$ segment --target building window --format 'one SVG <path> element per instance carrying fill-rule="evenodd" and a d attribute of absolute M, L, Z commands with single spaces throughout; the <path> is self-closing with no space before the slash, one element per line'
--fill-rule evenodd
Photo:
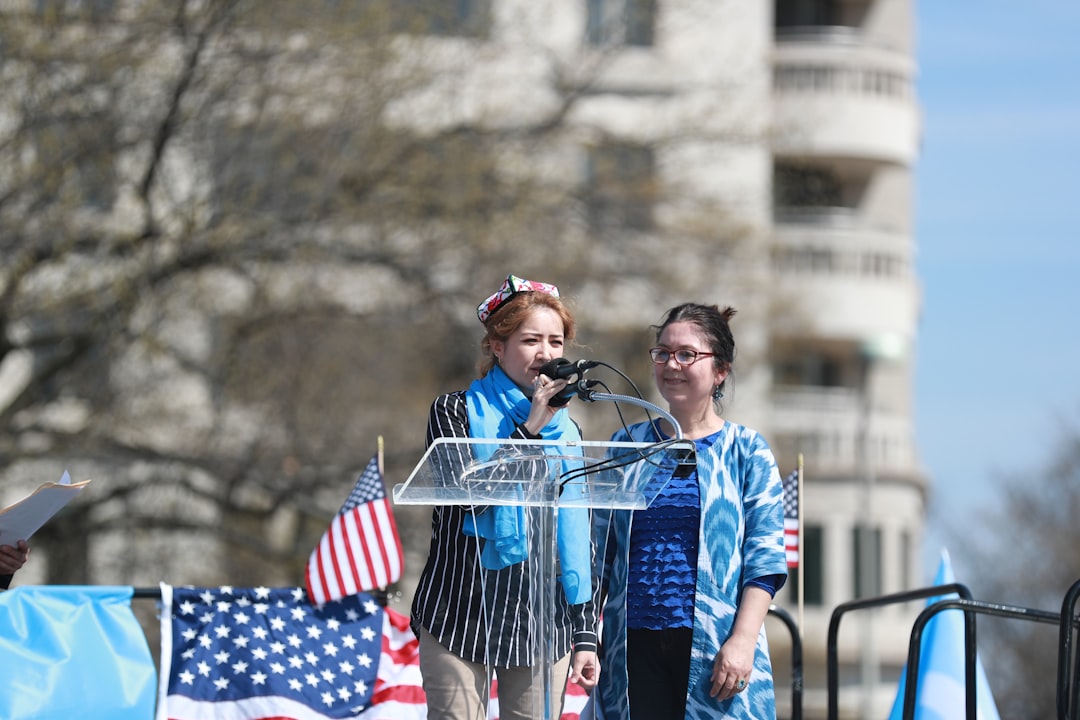
<path fill-rule="evenodd" d="M 594 232 L 613 229 L 622 230 L 650 231 L 653 226 L 652 212 L 656 193 L 655 160 L 652 148 L 644 146 L 624 144 L 612 144 L 592 148 L 588 154 L 586 199 L 589 227 Z"/>
<path fill-rule="evenodd" d="M 809 349 L 797 357 L 780 359 L 774 364 L 774 384 L 782 386 L 809 387 L 842 387 L 842 363 L 837 359 Z"/>
<path fill-rule="evenodd" d="M 881 528 L 868 527 L 864 525 L 856 525 L 853 529 L 853 580 L 854 598 L 861 599 L 882 595 L 881 548 Z M 869 558 L 865 557 L 864 553 L 869 553 Z M 868 529 L 868 533 L 863 532 Z M 868 559 L 868 563 L 863 562 Z"/>
<path fill-rule="evenodd" d="M 106 20 L 113 15 L 115 8 L 115 0 L 36 0 L 35 9 L 37 14 L 48 19 L 82 20 L 92 22 Z"/>
<path fill-rule="evenodd" d="M 344 144 L 345 136 L 339 133 L 299 129 L 283 125 L 266 124 L 257 126 L 222 127 L 211 137 L 212 147 L 209 161 L 218 186 L 214 198 L 220 213 L 224 215 L 275 213 L 276 217 L 286 222 L 297 222 L 332 210 L 326 203 L 333 199 L 326 192 L 328 183 L 318 159 L 329 156 L 336 144 Z M 295 148 L 304 148 L 304 153 L 298 153 Z"/>
<path fill-rule="evenodd" d="M 449 136 L 424 140 L 402 138 L 402 142 L 415 144 L 416 148 L 405 156 L 388 175 L 379 192 L 380 201 L 403 217 L 435 220 L 446 217 L 471 218 L 488 223 L 500 200 L 499 185 L 496 168 L 497 156 L 483 135 L 471 132 L 463 132 Z"/>
<path fill-rule="evenodd" d="M 94 210 L 109 210 L 116 200 L 117 180 L 115 161 L 117 150 L 118 123 L 108 112 L 99 110 L 84 110 L 75 122 L 55 122 L 68 108 L 57 108 L 56 116 L 48 116 L 29 132 L 36 160 L 36 169 L 43 171 L 37 189 L 71 206 Z"/>
<path fill-rule="evenodd" d="M 843 187 L 839 178 L 828 168 L 792 163 L 778 162 L 774 165 L 773 178 L 773 190 L 774 208 L 778 213 L 794 210 L 839 208 L 843 206 Z"/>
<path fill-rule="evenodd" d="M 397 23 L 397 29 L 403 32 L 449 36 L 478 37 L 487 37 L 490 25 L 490 0 L 396 0 L 391 4 Z"/>
<path fill-rule="evenodd" d="M 355 37 L 371 38 L 389 33 L 466 37 L 484 39 L 490 34 L 492 0 L 325 0 L 301 3 L 294 0 L 259 0 L 237 18 L 238 23 L 264 31 L 290 31 L 294 28 L 303 28 L 313 33 L 324 32 L 330 27 Z"/>
<path fill-rule="evenodd" d="M 810 525 L 804 527 L 802 542 L 802 549 L 799 568 L 789 568 L 787 586 L 791 598 L 797 603 L 798 598 L 800 572 L 803 578 L 802 582 L 803 601 L 806 606 L 824 606 L 824 592 L 823 551 L 823 527 Z"/>
<path fill-rule="evenodd" d="M 656 0 L 586 0 L 586 38 L 591 45 L 609 45 L 652 46 L 654 41 L 656 10 Z"/>
<path fill-rule="evenodd" d="M 835 0 L 775 0 L 775 23 L 778 28 L 791 27 L 829 26 L 837 24 L 838 14 Z"/>

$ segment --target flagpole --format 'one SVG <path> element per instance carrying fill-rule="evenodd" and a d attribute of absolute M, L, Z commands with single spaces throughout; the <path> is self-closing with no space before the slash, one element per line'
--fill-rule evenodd
<path fill-rule="evenodd" d="M 379 435 L 377 439 L 377 462 L 380 476 L 385 477 L 384 466 L 384 439 L 382 435 Z"/>
<path fill-rule="evenodd" d="M 380 434 L 377 438 L 377 463 L 380 479 L 385 478 L 384 465 L 384 437 Z M 390 599 L 386 596 L 387 586 L 385 585 L 379 585 L 378 592 L 383 595 L 385 600 L 384 605 L 388 605 Z"/>
<path fill-rule="evenodd" d="M 799 452 L 797 463 L 797 492 L 798 502 L 797 506 L 798 524 L 797 532 L 798 536 L 798 565 L 799 571 L 797 575 L 797 613 L 798 619 L 797 623 L 800 641 L 803 637 L 804 619 L 804 592 L 805 570 L 803 561 L 804 533 L 804 523 L 803 516 L 804 496 L 803 492 L 804 484 L 804 461 L 803 454 Z"/>

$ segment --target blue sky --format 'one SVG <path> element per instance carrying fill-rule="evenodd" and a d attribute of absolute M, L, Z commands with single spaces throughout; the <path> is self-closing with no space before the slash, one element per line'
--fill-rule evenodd
<path fill-rule="evenodd" d="M 922 145 L 916 168 L 916 264 L 924 294 L 916 360 L 916 436 L 922 460 L 933 484 L 927 543 L 927 580 L 934 574 L 938 550 L 948 537 L 940 528 L 970 519 L 972 509 L 994 502 L 999 476 L 1030 476 L 1031 491 L 1038 491 L 1040 472 L 1055 449 L 1065 419 L 1080 420 L 1080 45 L 1080 3 L 1075 0 L 922 0 L 917 5 L 917 90 L 924 118 Z M 963 581 L 962 549 L 951 547 L 958 577 Z"/>

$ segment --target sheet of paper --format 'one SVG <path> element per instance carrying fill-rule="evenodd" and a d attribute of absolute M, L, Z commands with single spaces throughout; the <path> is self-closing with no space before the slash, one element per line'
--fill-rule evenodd
<path fill-rule="evenodd" d="M 72 483 L 69 474 L 66 470 L 59 482 L 44 483 L 31 494 L 0 511 L 0 545 L 13 545 L 19 540 L 27 540 L 57 512 L 85 488 L 90 480 Z"/>

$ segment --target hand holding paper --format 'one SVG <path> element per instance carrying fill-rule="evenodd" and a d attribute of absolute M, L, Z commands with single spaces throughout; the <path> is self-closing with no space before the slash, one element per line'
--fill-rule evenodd
<path fill-rule="evenodd" d="M 59 482 L 44 483 L 30 495 L 0 511 L 0 545 L 17 546 L 18 541 L 27 540 L 57 512 L 87 486 L 90 480 L 72 483 L 69 475 L 66 470 Z"/>
<path fill-rule="evenodd" d="M 29 550 L 28 544 L 24 541 L 19 540 L 16 545 L 8 545 L 0 544 L 0 586 L 5 588 L 10 584 L 10 580 L 6 580 L 5 576 L 10 576 L 24 565 L 28 558 Z"/>

